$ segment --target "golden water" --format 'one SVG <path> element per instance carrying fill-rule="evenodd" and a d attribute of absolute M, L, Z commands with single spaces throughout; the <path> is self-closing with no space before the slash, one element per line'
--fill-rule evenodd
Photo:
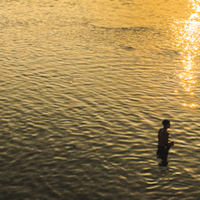
<path fill-rule="evenodd" d="M 1 199 L 64 199 L 174 199 L 199 199 L 200 163 L 200 141 L 199 137 L 200 125 L 199 111 L 200 107 L 199 97 L 200 93 L 199 79 L 200 9 L 200 0 L 122 0 L 71 0 L 0 0 L 0 88 L 1 92 L 0 99 L 1 116 L 0 137 L 0 193 Z M 161 121 L 166 118 L 171 121 L 170 138 L 176 142 L 169 155 L 169 164 L 166 168 L 157 166 L 159 161 L 156 157 L 157 137 L 157 131 L 161 126 Z"/>

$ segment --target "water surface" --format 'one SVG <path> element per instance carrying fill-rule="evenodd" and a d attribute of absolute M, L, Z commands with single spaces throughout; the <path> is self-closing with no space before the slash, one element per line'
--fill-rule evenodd
<path fill-rule="evenodd" d="M 0 16 L 0 54 L 1 72 L 0 87 L 1 92 L 0 101 L 1 115 L 0 138 L 0 193 L 2 199 L 105 199 L 198 199 L 200 195 L 199 189 L 200 171 L 198 167 L 200 163 L 199 118 L 199 97 L 200 93 L 199 80 L 199 64 L 200 2 L 196 0 L 167 1 L 161 0 L 152 1 L 142 0 L 98 0 L 78 0 L 74 1 L 62 0 L 8 1 L 2 0 Z M 176 142 L 169 155 L 169 167 L 158 167 L 159 161 L 156 157 L 157 139 L 157 132 L 164 118 L 171 120 L 170 138 Z"/>

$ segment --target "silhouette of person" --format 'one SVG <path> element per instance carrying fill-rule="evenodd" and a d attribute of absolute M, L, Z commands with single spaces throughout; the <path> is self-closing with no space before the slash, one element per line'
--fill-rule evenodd
<path fill-rule="evenodd" d="M 168 120 L 164 120 L 162 121 L 163 127 L 164 128 L 159 129 L 158 134 L 158 144 L 157 157 L 162 159 L 162 162 L 158 165 L 163 166 L 167 166 L 168 163 L 167 160 L 169 150 L 174 144 L 174 142 L 169 142 L 169 133 L 167 131 L 168 128 L 170 128 L 170 121 Z"/>

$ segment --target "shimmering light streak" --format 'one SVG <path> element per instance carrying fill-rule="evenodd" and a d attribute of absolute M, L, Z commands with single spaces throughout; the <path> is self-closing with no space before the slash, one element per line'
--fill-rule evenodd
<path fill-rule="evenodd" d="M 175 24 L 173 26 L 173 30 L 175 34 L 175 38 L 178 47 L 179 45 L 182 49 L 182 55 L 183 55 L 181 63 L 183 67 L 183 71 L 178 75 L 180 79 L 180 83 L 187 92 L 191 95 L 195 95 L 194 89 L 195 89 L 197 82 L 196 78 L 196 74 L 197 74 L 195 70 L 196 68 L 195 58 L 197 55 L 199 50 L 200 36 L 200 0 L 191 0 L 191 7 L 192 12 L 189 18 L 186 20 L 180 21 L 182 20 L 177 20 Z M 192 103 L 188 105 L 185 102 L 183 106 L 187 106 L 192 108 L 197 106 L 196 104 Z"/>

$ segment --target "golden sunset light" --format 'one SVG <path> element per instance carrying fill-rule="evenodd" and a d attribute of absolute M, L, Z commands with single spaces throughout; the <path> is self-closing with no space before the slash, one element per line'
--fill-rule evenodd
<path fill-rule="evenodd" d="M 200 104 L 199 100 L 200 90 L 200 0 L 0 0 L 0 91 L 0 144 L 0 171 L 1 179 L 0 199 L 5 200 L 91 200 L 174 199 L 198 199 L 200 195 L 199 185 L 200 179 L 199 171 L 200 159 L 199 149 L 200 145 L 200 119 L 199 114 Z"/>
<path fill-rule="evenodd" d="M 183 68 L 182 72 L 177 75 L 180 79 L 180 84 L 189 95 L 195 95 L 195 90 L 197 83 L 197 79 L 196 81 L 197 74 L 196 70 L 197 66 L 195 59 L 198 54 L 199 50 L 200 34 L 200 5 L 199 7 L 200 2 L 199 1 L 191 0 L 190 3 L 191 10 L 192 12 L 189 18 L 186 20 L 180 21 L 182 20 L 176 20 L 172 27 L 175 37 L 175 39 L 177 46 L 181 48 L 181 53 L 182 57 L 181 64 Z M 196 107 L 197 105 L 193 103 L 192 103 L 188 106 L 191 107 Z M 185 106 L 189 104 L 184 104 L 184 106 Z"/>

